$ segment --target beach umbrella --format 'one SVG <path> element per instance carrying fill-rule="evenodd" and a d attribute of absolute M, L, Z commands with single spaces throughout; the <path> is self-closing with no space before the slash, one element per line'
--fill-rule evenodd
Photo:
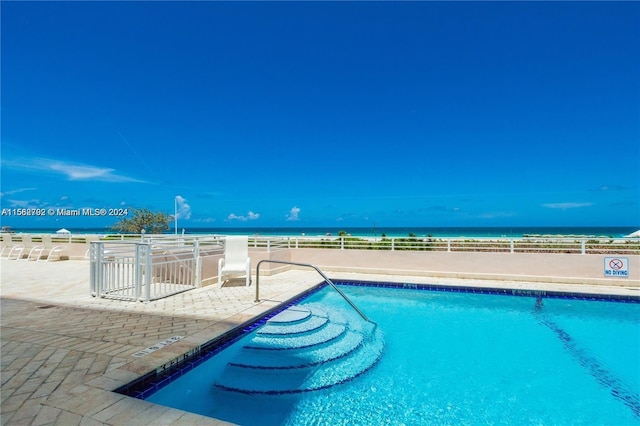
<path fill-rule="evenodd" d="M 68 234 L 72 233 L 68 230 L 63 228 L 56 231 L 56 234 Z"/>
<path fill-rule="evenodd" d="M 640 238 L 640 230 L 639 230 L 625 236 L 625 238 Z"/>

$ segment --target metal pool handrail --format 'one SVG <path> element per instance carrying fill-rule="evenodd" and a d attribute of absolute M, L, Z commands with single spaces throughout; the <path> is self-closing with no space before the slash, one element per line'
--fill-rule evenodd
<path fill-rule="evenodd" d="M 259 302 L 259 275 L 260 265 L 264 262 L 276 263 L 281 264 L 300 266 L 305 267 L 309 267 L 315 269 L 330 286 L 340 294 L 344 299 L 365 321 L 376 324 L 368 318 L 341 290 L 317 267 L 311 264 L 275 260 L 265 259 L 258 262 L 256 269 L 256 292 L 255 303 Z"/>

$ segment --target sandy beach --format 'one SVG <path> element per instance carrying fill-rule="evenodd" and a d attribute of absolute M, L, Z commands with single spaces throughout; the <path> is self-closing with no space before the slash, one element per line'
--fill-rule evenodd
<path fill-rule="evenodd" d="M 92 297 L 89 291 L 89 262 L 85 260 L 50 262 L 20 261 L 1 259 L 1 265 L 2 424 L 65 424 L 224 424 L 215 420 L 116 394 L 113 390 L 173 360 L 183 354 L 274 307 L 302 291 L 319 283 L 322 279 L 313 271 L 295 269 L 270 276 L 260 277 L 261 302 L 254 303 L 255 289 L 235 282 L 222 288 L 208 286 L 147 303 L 119 301 Z M 618 286 L 589 285 L 512 281 L 490 281 L 434 277 L 333 272 L 328 275 L 333 279 L 343 279 L 512 288 L 533 290 L 540 289 L 602 294 L 638 295 L 638 289 Z M 132 357 L 136 353 L 174 336 L 181 336 L 181 340 L 142 357 Z"/>

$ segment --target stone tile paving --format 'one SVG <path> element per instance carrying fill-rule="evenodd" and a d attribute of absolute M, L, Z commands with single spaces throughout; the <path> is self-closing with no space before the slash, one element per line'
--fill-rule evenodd
<path fill-rule="evenodd" d="M 0 421 L 1 425 L 151 425 L 215 425 L 223 422 L 116 394 L 112 390 L 176 358 L 182 354 L 279 304 L 321 281 L 314 271 L 293 270 L 273 276 L 261 277 L 261 303 L 254 303 L 255 288 L 236 285 L 221 288 L 210 286 L 145 304 L 95 298 L 89 295 L 89 265 L 87 261 L 45 262 L 11 261 L 1 261 L 0 335 L 1 353 Z M 495 283 L 491 286 L 500 285 L 511 288 L 578 290 L 593 292 L 622 292 L 631 290 L 511 282 Z M 336 278 L 376 280 L 415 283 L 435 283 L 434 279 L 426 277 L 379 276 L 339 273 Z M 132 354 L 173 336 L 186 336 L 179 341 L 141 358 L 133 358 Z M 456 284 L 461 280 L 437 279 L 444 284 Z M 487 285 L 479 281 L 464 281 L 464 285 Z"/>
<path fill-rule="evenodd" d="M 146 373 L 288 299 L 298 292 L 318 283 L 320 279 L 309 274 L 293 271 L 279 278 L 263 277 L 263 302 L 254 303 L 255 288 L 231 285 L 221 289 L 211 286 L 145 304 L 94 298 L 89 295 L 88 263 L 80 261 L 50 263 L 2 260 L 1 289 L 1 354 L 0 421 L 1 425 L 90 424 L 224 424 L 216 420 L 164 407 L 116 394 L 112 390 Z M 133 358 L 132 354 L 173 336 L 186 336 L 182 340 L 141 358 Z"/>

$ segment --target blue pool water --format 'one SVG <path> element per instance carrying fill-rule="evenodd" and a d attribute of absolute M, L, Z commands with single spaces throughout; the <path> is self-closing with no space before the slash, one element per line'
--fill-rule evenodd
<path fill-rule="evenodd" d="M 383 334 L 382 355 L 366 371 L 349 381 L 323 389 L 300 393 L 250 394 L 226 390 L 216 385 L 230 375 L 228 363 L 243 358 L 243 346 L 255 341 L 260 329 L 255 330 L 181 377 L 147 397 L 148 401 L 244 425 L 392 424 L 397 425 L 462 424 L 583 424 L 640 425 L 640 304 L 559 298 L 513 297 L 495 295 L 396 289 L 346 285 L 340 287 L 367 316 L 377 323 L 376 332 Z M 297 303 L 312 310 L 322 306 L 328 312 L 338 311 L 355 328 L 355 334 L 367 329 L 363 322 L 331 288 L 326 288 Z M 278 370 L 250 370 L 247 377 L 266 389 L 278 388 Z M 368 354 L 347 354 L 343 362 L 357 362 Z"/>

